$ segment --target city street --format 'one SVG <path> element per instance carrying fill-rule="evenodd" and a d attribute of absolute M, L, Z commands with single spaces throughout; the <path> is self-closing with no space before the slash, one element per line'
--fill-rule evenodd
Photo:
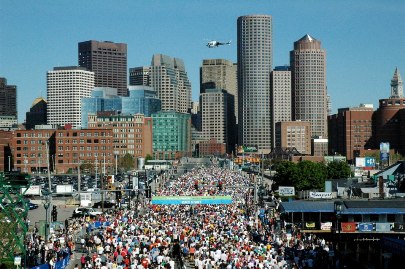
<path fill-rule="evenodd" d="M 57 206 L 57 210 L 58 214 L 57 217 L 57 221 L 64 223 L 65 220 L 71 217 L 74 210 L 77 206 L 65 206 L 66 200 L 57 199 L 59 200 L 54 199 L 53 204 Z M 32 227 L 41 220 L 45 220 L 46 215 L 43 203 L 43 200 L 37 199 L 31 199 L 31 202 L 39 205 L 40 206 L 36 209 L 32 210 L 29 211 L 28 216 L 28 217 L 30 221 L 30 226 Z M 52 206 L 50 206 L 50 208 L 48 212 L 48 214 L 50 214 L 52 210 Z"/>

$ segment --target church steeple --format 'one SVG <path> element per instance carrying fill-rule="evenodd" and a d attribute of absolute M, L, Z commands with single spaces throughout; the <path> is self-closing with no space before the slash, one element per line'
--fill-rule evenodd
<path fill-rule="evenodd" d="M 403 91 L 403 81 L 402 79 L 399 71 L 398 68 L 396 68 L 392 79 L 391 82 L 391 97 L 389 98 L 404 98 Z"/>

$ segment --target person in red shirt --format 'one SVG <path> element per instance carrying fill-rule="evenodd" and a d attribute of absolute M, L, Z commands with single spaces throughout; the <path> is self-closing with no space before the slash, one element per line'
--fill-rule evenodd
<path fill-rule="evenodd" d="M 148 266 L 149 262 L 147 258 L 143 258 L 141 262 L 142 266 L 146 269 L 148 268 Z"/>

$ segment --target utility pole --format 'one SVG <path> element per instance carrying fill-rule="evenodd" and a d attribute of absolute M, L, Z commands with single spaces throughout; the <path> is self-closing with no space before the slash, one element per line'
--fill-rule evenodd
<path fill-rule="evenodd" d="M 95 162 L 95 176 L 96 188 L 97 186 L 97 174 L 98 170 L 97 172 L 98 168 L 98 159 L 96 155 Z"/>
<path fill-rule="evenodd" d="M 49 158 L 50 160 L 49 149 L 49 140 L 47 140 L 46 143 L 46 151 L 48 175 L 49 194 L 49 196 L 48 208 L 46 208 L 46 213 L 48 213 L 49 208 L 52 206 L 52 187 L 51 182 L 50 169 L 50 165 Z M 49 223 L 51 222 L 48 222 L 48 218 L 50 218 L 50 214 L 45 214 L 47 215 L 47 220 L 45 220 Z M 48 229 L 48 227 L 45 228 Z M 45 239 L 48 240 L 48 238 Z"/>

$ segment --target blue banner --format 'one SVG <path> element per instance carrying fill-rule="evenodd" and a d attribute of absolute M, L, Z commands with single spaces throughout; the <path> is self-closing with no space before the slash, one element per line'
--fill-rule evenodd
<path fill-rule="evenodd" d="M 68 264 L 70 259 L 70 255 L 67 256 L 67 257 L 60 261 L 55 263 L 54 269 L 64 269 Z"/>
<path fill-rule="evenodd" d="M 373 230 L 373 224 L 371 223 L 359 223 L 358 226 L 358 230 L 361 232 L 372 232 Z"/>

